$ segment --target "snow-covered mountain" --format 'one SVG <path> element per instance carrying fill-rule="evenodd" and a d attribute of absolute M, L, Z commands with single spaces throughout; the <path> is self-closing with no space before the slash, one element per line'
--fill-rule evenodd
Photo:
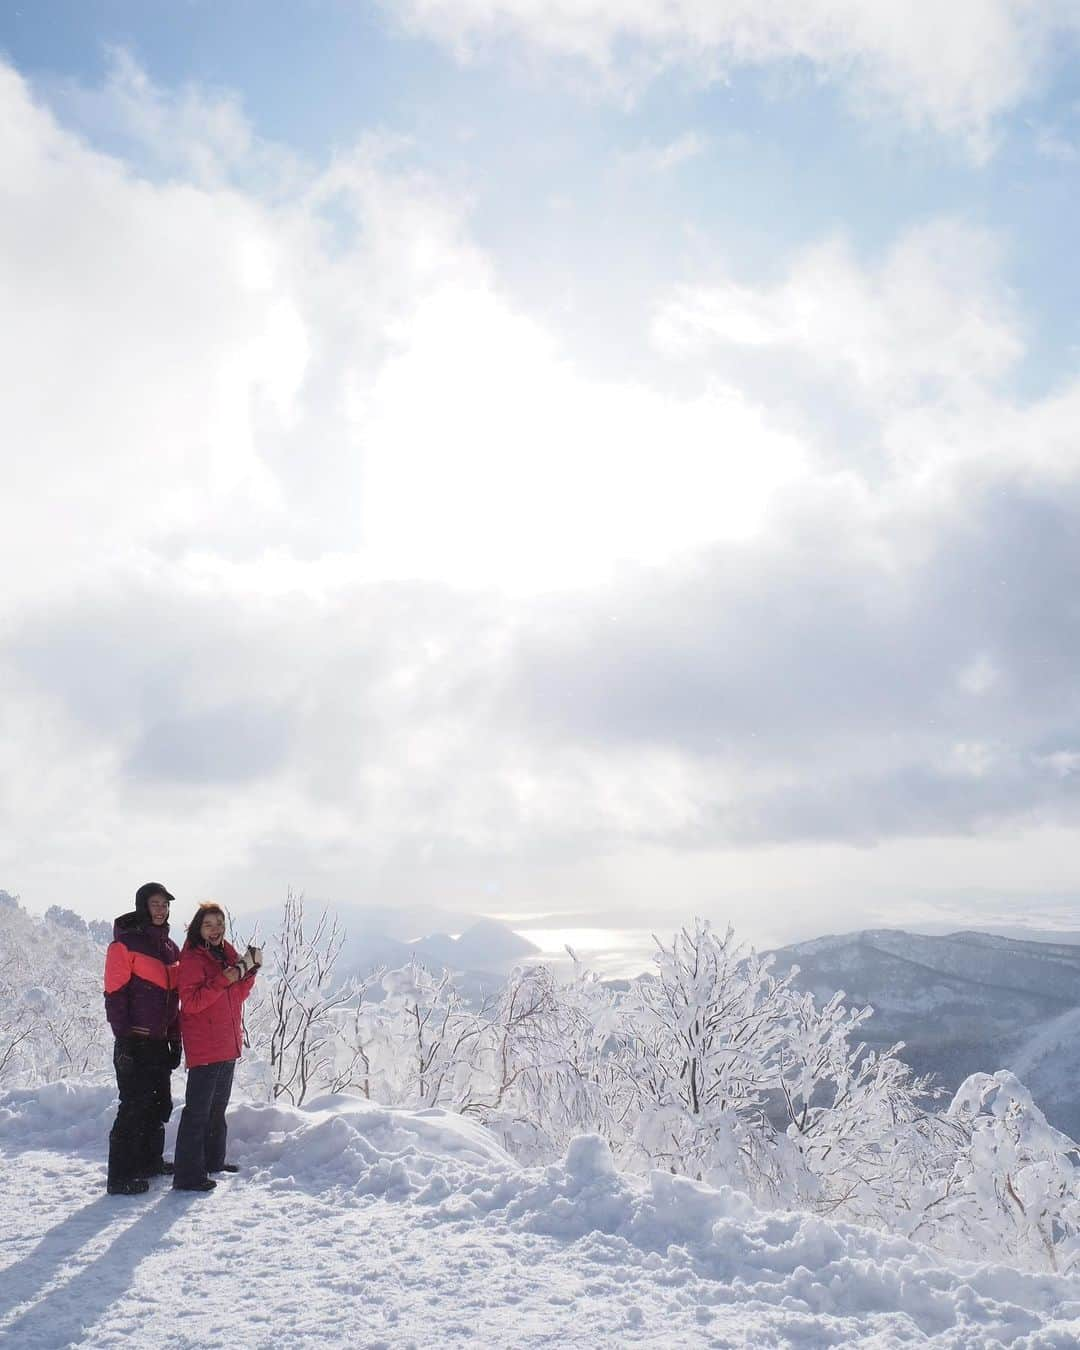
<path fill-rule="evenodd" d="M 434 971 L 448 970 L 473 977 L 487 977 L 486 982 L 507 975 L 513 964 L 539 955 L 539 948 L 502 921 L 427 907 L 400 908 L 343 904 L 325 905 L 312 901 L 305 905 L 306 927 L 312 932 L 323 912 L 338 923 L 345 937 L 335 971 L 341 977 L 367 974 L 380 966 L 395 970 L 417 958 Z M 264 943 L 281 923 L 281 906 L 235 916 L 235 931 L 245 942 L 254 932 Z"/>
<path fill-rule="evenodd" d="M 481 919 L 471 925 L 456 939 L 442 934 L 424 939 L 414 945 L 424 958 L 437 961 L 452 969 L 486 971 L 502 971 L 508 964 L 539 954 L 540 948 L 504 923 L 493 919 Z"/>
<path fill-rule="evenodd" d="M 405 941 L 375 932 L 348 933 L 338 965 L 338 973 L 365 975 L 379 966 L 396 968 L 418 959 L 433 971 L 450 970 L 460 975 L 497 978 L 505 976 L 513 963 L 539 954 L 539 948 L 504 923 L 489 919 L 481 919 L 471 924 L 457 937 L 442 933 L 431 934 L 413 941 Z"/>
<path fill-rule="evenodd" d="M 405 944 L 435 932 L 460 933 L 476 921 L 476 912 L 449 910 L 427 905 L 405 905 L 367 904 L 302 897 L 305 915 L 312 924 L 326 911 L 331 918 L 336 918 L 351 943 L 372 942 L 380 937 Z M 264 941 L 277 929 L 282 919 L 283 903 L 279 900 L 270 905 L 235 913 L 233 917 L 238 932 L 246 934 L 255 928 Z"/>
<path fill-rule="evenodd" d="M 901 1040 L 906 1044 L 903 1056 L 919 1073 L 933 1073 L 942 1085 L 953 1091 L 967 1074 L 1007 1066 L 1023 1078 L 1054 1124 L 1076 1138 L 1080 1132 L 1080 945 L 1027 941 L 977 932 L 958 932 L 938 937 L 893 930 L 868 930 L 844 935 L 823 937 L 775 951 L 777 973 L 799 966 L 796 984 L 823 999 L 842 989 L 850 1004 L 872 1004 L 875 1013 L 859 1034 L 875 1050 Z"/>

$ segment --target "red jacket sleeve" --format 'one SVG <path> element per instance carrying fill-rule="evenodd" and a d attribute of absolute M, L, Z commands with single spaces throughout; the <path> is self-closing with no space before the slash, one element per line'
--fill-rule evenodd
<path fill-rule="evenodd" d="M 246 1000 L 250 993 L 258 971 L 258 966 L 240 978 L 233 986 L 241 1003 Z M 238 960 L 238 954 L 235 948 L 226 942 L 225 949 L 228 959 L 235 964 Z"/>
<path fill-rule="evenodd" d="M 186 949 L 181 957 L 179 977 L 179 993 L 182 1012 L 198 1014 L 217 1001 L 230 986 L 230 982 L 223 969 L 209 974 L 197 954 L 189 955 Z"/>
<path fill-rule="evenodd" d="M 128 985 L 131 974 L 131 954 L 124 943 L 113 941 L 107 949 L 104 977 L 104 994 L 107 1019 L 115 1037 L 130 1035 L 130 1024 L 128 1002 Z"/>

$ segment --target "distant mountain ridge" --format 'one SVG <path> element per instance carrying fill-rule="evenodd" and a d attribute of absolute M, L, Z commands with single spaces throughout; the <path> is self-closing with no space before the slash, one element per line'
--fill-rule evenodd
<path fill-rule="evenodd" d="M 470 977 L 466 984 L 472 993 L 474 985 L 487 987 L 508 973 L 514 963 L 539 954 L 539 948 L 503 922 L 491 919 L 481 919 L 469 924 L 457 938 L 444 932 L 433 933 L 415 940 L 408 940 L 362 929 L 356 931 L 346 928 L 346 938 L 337 966 L 338 976 L 366 975 L 378 967 L 399 968 L 416 959 L 434 971 L 448 970 Z"/>
<path fill-rule="evenodd" d="M 515 964 L 540 956 L 540 949 L 503 921 L 430 906 L 404 906 L 325 903 L 314 899 L 304 899 L 304 931 L 311 937 L 324 913 L 328 925 L 336 922 L 344 938 L 335 967 L 335 978 L 364 977 L 381 967 L 393 971 L 417 959 L 434 973 L 451 970 L 463 995 L 478 1005 L 501 985 Z M 238 913 L 234 919 L 235 939 L 245 943 L 255 936 L 266 944 L 281 924 L 281 907 L 267 907 L 260 910 Z"/>
<path fill-rule="evenodd" d="M 452 968 L 484 970 L 498 970 L 510 962 L 540 954 L 540 948 L 504 923 L 493 919 L 481 919 L 471 925 L 457 938 L 441 933 L 430 936 L 408 945 L 420 958 L 435 961 Z"/>
<path fill-rule="evenodd" d="M 799 967 L 794 983 L 823 999 L 842 989 L 850 1006 L 872 1005 L 875 1012 L 859 1032 L 870 1048 L 879 1049 L 903 1040 L 903 1056 L 918 1073 L 932 1073 L 945 1089 L 954 1090 L 968 1073 L 1015 1066 L 1053 1123 L 1076 1138 L 1080 1136 L 1080 1037 L 1071 1033 L 1080 1031 L 1080 946 L 1022 940 L 968 930 L 935 937 L 888 928 L 818 938 L 774 951 L 776 973 Z"/>

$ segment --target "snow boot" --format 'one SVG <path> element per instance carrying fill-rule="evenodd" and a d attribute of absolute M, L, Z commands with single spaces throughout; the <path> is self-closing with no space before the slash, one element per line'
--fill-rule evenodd
<path fill-rule="evenodd" d="M 228 1173 L 237 1173 L 239 1169 L 238 1165 L 234 1163 L 226 1162 L 219 1168 L 209 1169 L 211 1173 L 223 1172 Z"/>
<path fill-rule="evenodd" d="M 107 1193 L 111 1195 L 131 1195 L 145 1193 L 149 1188 L 149 1182 L 144 1178 L 138 1177 L 121 1181 L 109 1182 L 107 1186 Z"/>
<path fill-rule="evenodd" d="M 217 1183 L 212 1178 L 208 1177 L 198 1181 L 185 1185 L 177 1184 L 174 1180 L 173 1189 L 178 1191 L 199 1192 L 203 1193 L 211 1191 L 216 1188 Z"/>
<path fill-rule="evenodd" d="M 147 1178 L 151 1178 L 159 1176 L 171 1176 L 174 1172 L 174 1164 L 170 1161 L 163 1160 L 150 1170 L 142 1173 L 140 1175 Z"/>

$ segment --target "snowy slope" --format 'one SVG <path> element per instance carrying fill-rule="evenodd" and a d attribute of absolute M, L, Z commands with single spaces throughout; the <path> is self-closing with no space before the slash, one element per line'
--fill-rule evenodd
<path fill-rule="evenodd" d="M 1080 1039 L 1054 1036 L 1061 1019 L 1080 1004 L 1080 947 L 1018 940 L 975 932 L 959 932 L 936 938 L 894 930 L 867 930 L 846 935 L 823 937 L 776 951 L 776 972 L 798 965 L 797 985 L 824 999 L 837 989 L 845 990 L 848 1004 L 874 1006 L 874 1015 L 859 1031 L 874 1049 L 904 1041 L 903 1057 L 920 1073 L 933 1073 L 950 1092 L 972 1071 L 990 1072 L 1006 1063 L 1030 1086 L 1053 1124 L 1075 1137 L 1080 1133 L 1080 1103 L 1074 1086 L 1080 1079 Z M 1018 1064 L 1029 1062 L 1028 1044 L 1055 1043 L 1059 1057 L 1054 1064 L 1044 1059 L 1040 1078 L 1031 1080 Z"/>
<path fill-rule="evenodd" d="M 1080 1007 L 1068 1010 L 1057 1017 L 1038 1025 L 1007 1060 L 1007 1066 L 1024 1081 L 1051 1120 L 1075 1139 L 1080 1139 Z"/>
<path fill-rule="evenodd" d="M 177 1196 L 161 1184 L 137 1199 L 105 1197 L 101 1156 L 112 1103 L 108 1087 L 62 1084 L 0 1096 L 0 1344 L 21 1349 L 158 1345 L 188 1350 L 226 1343 L 246 1347 L 536 1347 L 709 1346 L 734 1348 L 856 1346 L 1014 1347 L 1018 1350 L 1060 1350 L 1080 1344 L 1080 1281 L 1021 1274 L 1003 1266 L 948 1265 L 901 1239 L 805 1215 L 756 1212 L 744 1197 L 659 1173 L 641 1181 L 616 1173 L 605 1146 L 593 1136 L 577 1139 L 561 1164 L 522 1170 L 478 1126 L 439 1111 L 397 1111 L 343 1098 L 324 1098 L 305 1110 L 244 1104 L 231 1113 L 232 1152 L 245 1169 L 208 1197 Z"/>

